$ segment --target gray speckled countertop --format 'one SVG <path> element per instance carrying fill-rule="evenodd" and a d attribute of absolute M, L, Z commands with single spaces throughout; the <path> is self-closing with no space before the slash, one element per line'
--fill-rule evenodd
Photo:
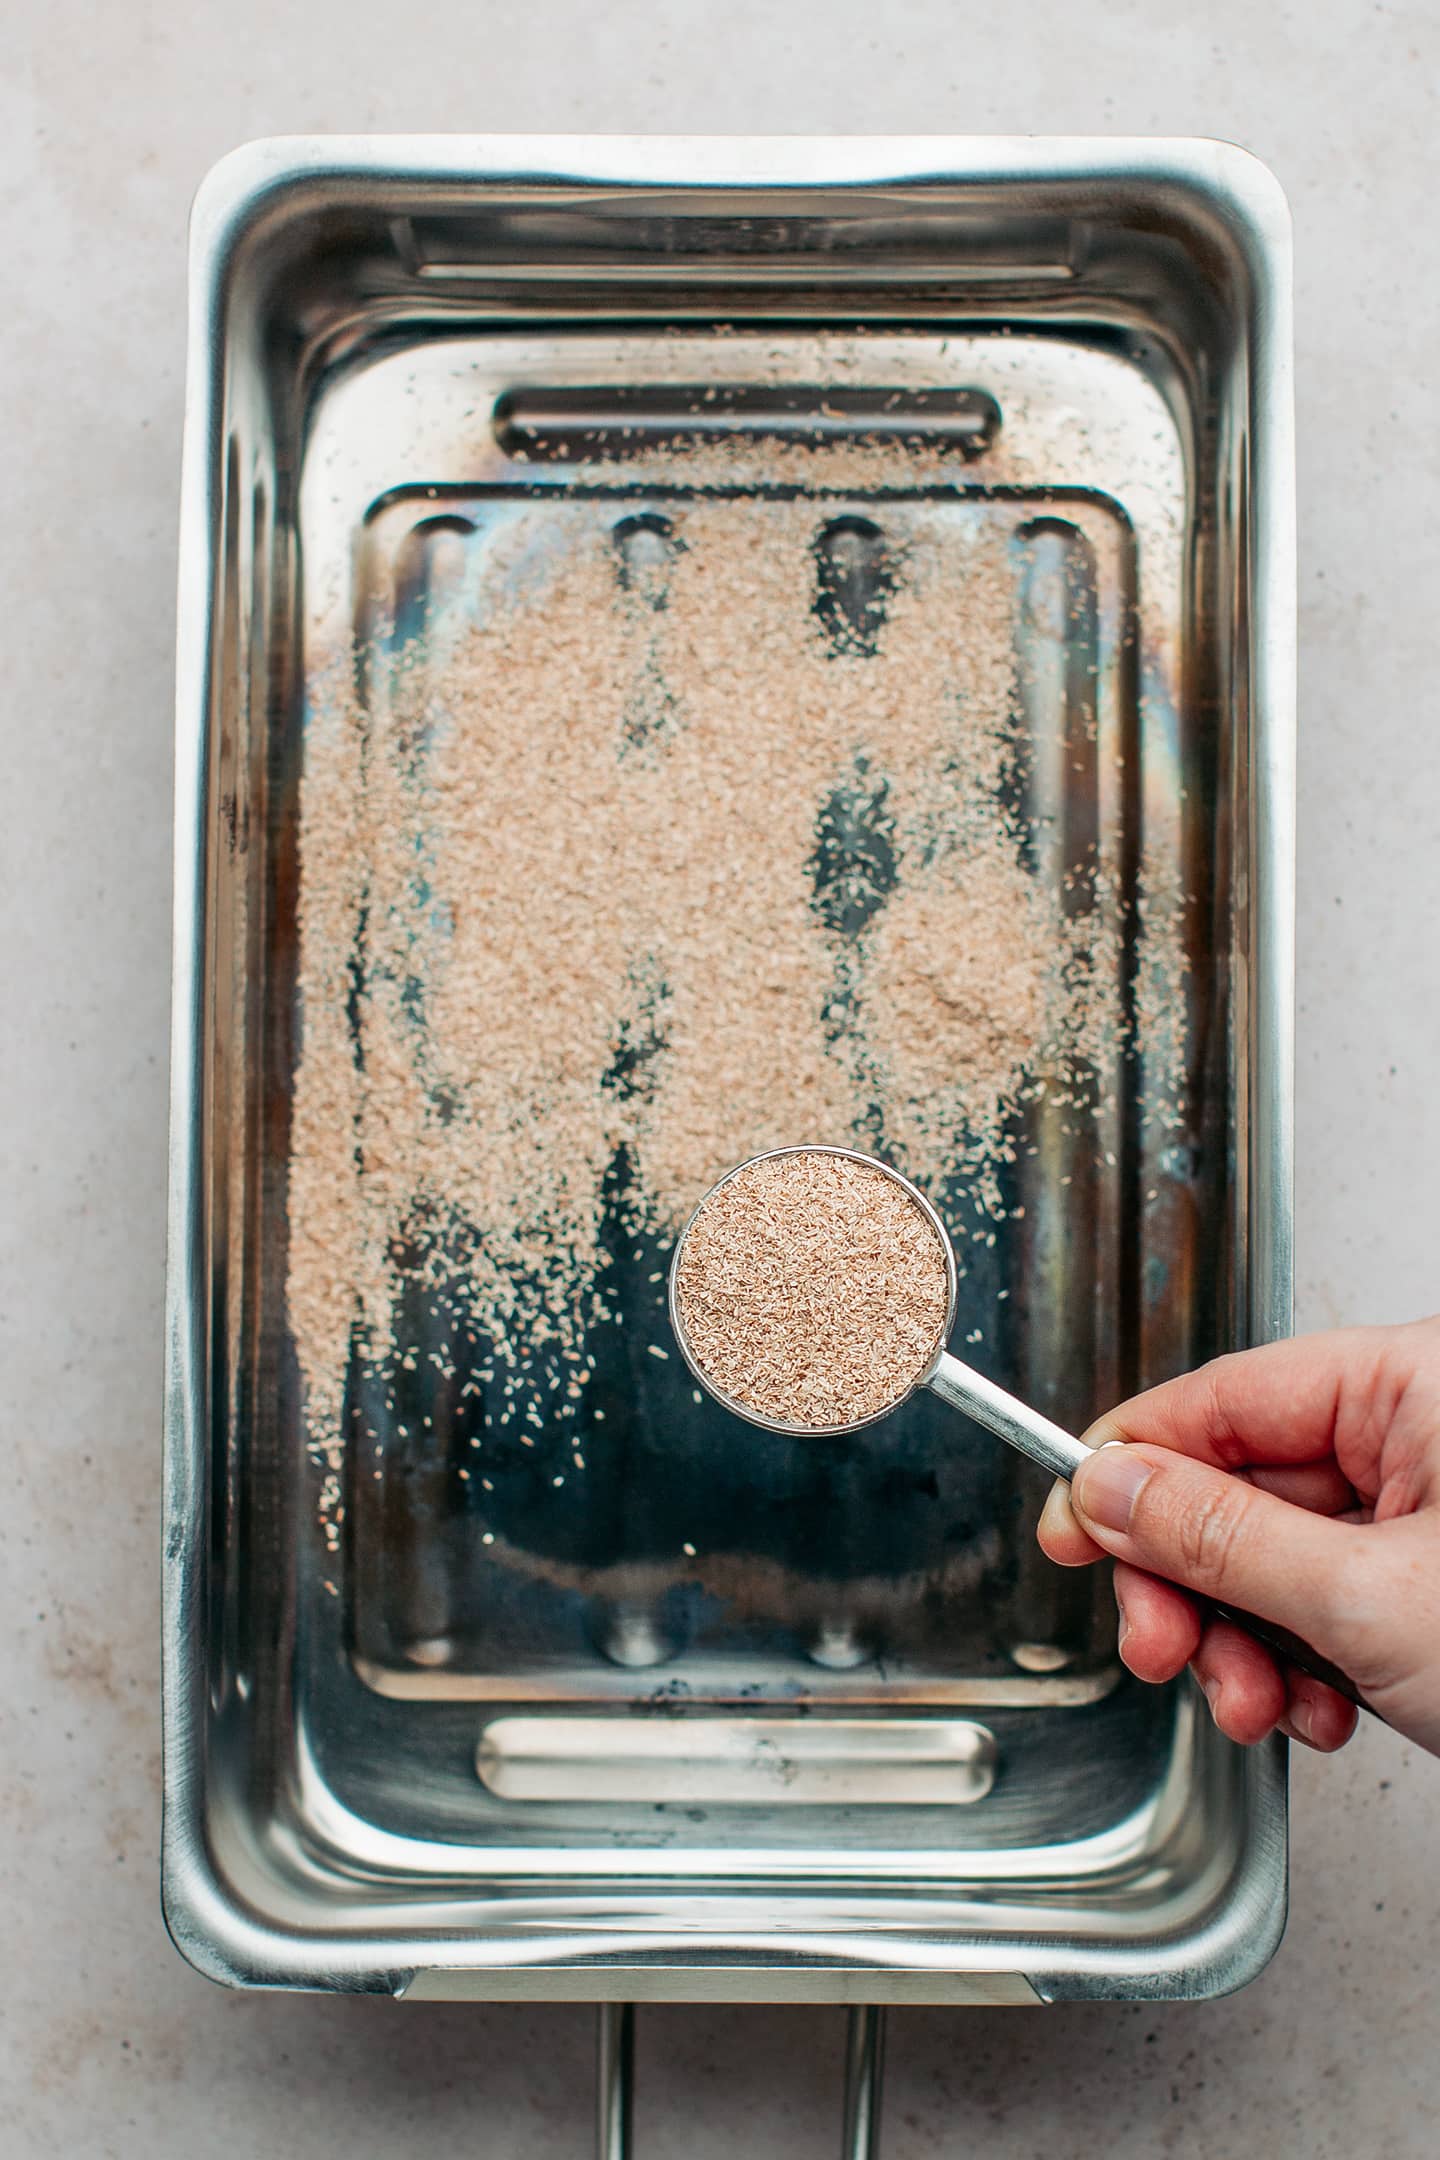
<path fill-rule="evenodd" d="M 168 969 L 172 604 L 184 317 L 184 215 L 193 183 L 221 151 L 256 133 L 339 129 L 1211 133 L 1241 140 L 1274 164 L 1297 215 L 1302 637 L 1298 1228 L 1301 1324 L 1406 1317 L 1439 1303 L 1440 1187 L 1436 923 L 1440 916 L 1440 710 L 1431 661 L 1440 577 L 1440 223 L 1440 15 L 1430 6 L 1323 0 L 1303 8 L 1221 0 L 1185 12 L 1117 0 L 1021 0 L 1014 7 L 743 0 L 438 5 L 409 15 L 369 0 L 227 10 L 52 0 L 10 18 L 0 79 L 0 157 L 11 282 L 0 337 L 7 476 L 0 585 L 12 604 L 1 692 L 6 1050 L 0 1074 L 0 1306 L 8 1477 L 0 1521 L 0 1866 L 8 1979 L 0 2012 L 0 2153 L 158 2160 L 199 2150 L 343 2160 L 404 2153 L 538 2160 L 588 2151 L 593 2012 L 228 1995 L 194 1976 L 169 1947 L 158 1914 L 157 1514 Z M 1237 1999 L 1196 2007 L 895 2013 L 891 2029 L 886 2156 L 1361 2156 L 1440 2151 L 1440 1766 L 1372 1727 L 1339 1762 L 1297 1762 L 1292 1929 L 1270 1972 Z M 841 2013 L 674 2008 L 641 2014 L 638 2127 L 645 2155 L 836 2152 Z"/>

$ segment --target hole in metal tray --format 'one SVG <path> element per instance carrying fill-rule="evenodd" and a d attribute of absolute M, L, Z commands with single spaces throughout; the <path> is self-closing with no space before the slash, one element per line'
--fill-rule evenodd
<path fill-rule="evenodd" d="M 636 457 L 665 445 L 750 438 L 818 444 L 838 442 L 918 444 L 976 459 L 993 445 L 1001 424 L 1000 407 L 988 393 L 967 389 L 844 388 L 800 385 L 675 384 L 660 386 L 617 385 L 534 387 L 505 391 L 493 406 L 492 424 L 498 445 L 509 456 L 538 461 Z"/>

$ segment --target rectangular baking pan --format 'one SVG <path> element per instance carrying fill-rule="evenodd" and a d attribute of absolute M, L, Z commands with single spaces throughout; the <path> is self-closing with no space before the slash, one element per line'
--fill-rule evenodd
<path fill-rule="evenodd" d="M 383 1425 L 377 1470 L 340 1460 L 341 1529 L 308 1445 L 286 1283 L 300 1030 L 297 915 L 313 673 L 338 622 L 363 659 L 391 631 L 370 604 L 402 581 L 431 619 L 491 586 L 491 539 L 519 504 L 547 534 L 683 516 L 696 483 L 660 470 L 669 445 L 750 444 L 752 480 L 705 496 L 761 523 L 773 497 L 829 525 L 886 520 L 942 549 L 991 529 L 1022 550 L 1015 637 L 1029 638 L 1029 810 L 1037 842 L 1078 822 L 1114 864 L 1120 987 L 1134 998 L 1141 907 L 1172 906 L 1181 965 L 1143 992 L 1178 1055 L 1179 1091 L 1160 1116 L 1141 1052 L 1119 1061 L 1084 1133 L 1034 1110 L 1017 1209 L 969 1273 L 961 1327 L 983 1331 L 992 1372 L 1077 1427 L 1121 1393 L 1290 1326 L 1293 592 L 1289 219 L 1274 179 L 1243 152 L 1203 141 L 333 139 L 253 144 L 210 175 L 194 210 L 179 609 L 176 914 L 165 1527 L 165 1909 L 175 1941 L 200 1969 L 228 1982 L 433 1996 L 991 2002 L 1221 1993 L 1263 1966 L 1284 1924 L 1284 1745 L 1236 1750 L 1198 1712 L 1188 1684 L 1146 1691 L 1119 1668 L 1105 1587 L 1052 1572 L 1033 1550 L 1038 1482 L 944 1412 L 916 1408 L 824 1477 L 728 1435 L 721 1464 L 707 1410 L 616 1381 L 632 1444 L 622 1468 L 539 1510 L 517 1472 L 486 1538 L 443 1447 Z M 944 471 L 936 484 L 771 486 L 766 445 L 863 441 L 881 455 L 888 435 L 923 440 Z"/>

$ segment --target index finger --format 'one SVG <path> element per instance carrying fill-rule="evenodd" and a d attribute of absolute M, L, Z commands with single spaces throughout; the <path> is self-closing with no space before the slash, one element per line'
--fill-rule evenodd
<path fill-rule="evenodd" d="M 1091 1426 L 1084 1438 L 1093 1448 L 1115 1441 L 1152 1443 L 1228 1470 L 1264 1465 L 1305 1465 L 1332 1459 L 1347 1436 L 1355 1445 L 1382 1391 L 1386 1368 L 1395 1358 L 1397 1329 L 1348 1329 L 1286 1340 L 1227 1355 L 1122 1403 Z"/>

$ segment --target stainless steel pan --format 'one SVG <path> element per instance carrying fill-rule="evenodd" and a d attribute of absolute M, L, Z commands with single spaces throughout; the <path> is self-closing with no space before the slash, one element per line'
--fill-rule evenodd
<path fill-rule="evenodd" d="M 178 656 L 178 795 L 166 1517 L 166 1915 L 184 1954 L 217 1979 L 430 1997 L 991 2002 L 1215 1994 L 1251 1977 L 1276 1946 L 1285 1907 L 1284 1749 L 1230 1747 L 1179 1687 L 1145 1691 L 1119 1669 L 1107 1599 L 1041 1562 L 1030 1534 L 1042 1483 L 980 1436 L 937 1468 L 923 1420 L 865 1437 L 866 1459 L 824 1490 L 739 1453 L 705 1486 L 703 1432 L 638 1397 L 628 1466 L 567 1515 L 509 1502 L 505 1536 L 482 1548 L 436 1457 L 407 1457 L 396 1433 L 334 1556 L 321 1540 L 284 1299 L 296 998 L 296 789 L 306 754 L 307 670 L 337 622 L 357 625 L 443 497 L 483 583 L 496 505 L 542 499 L 547 517 L 621 520 L 665 491 L 616 446 L 664 447 L 709 388 L 710 426 L 755 442 L 867 432 L 894 404 L 948 462 L 943 486 L 885 509 L 939 535 L 985 519 L 1025 534 L 1032 689 L 1030 804 L 1041 868 L 1064 877 L 1067 819 L 1082 810 L 1132 904 L 1141 882 L 1179 907 L 1185 972 L 1145 990 L 1183 1043 L 1183 1100 L 1164 1118 L 1132 1069 L 1079 1137 L 1037 1109 L 1020 1215 L 965 1281 L 960 1328 L 987 1327 L 987 1370 L 1071 1430 L 1127 1389 L 1289 1326 L 1294 549 L 1288 216 L 1275 181 L 1240 151 L 1199 141 L 538 139 L 286 140 L 241 150 L 207 180 L 194 213 Z M 715 1535 L 688 1557 L 673 1532 L 704 1495 Z M 841 486 L 816 499 L 816 520 L 874 510 Z M 1089 599 L 1077 618 L 1051 604 L 1079 582 Z"/>

